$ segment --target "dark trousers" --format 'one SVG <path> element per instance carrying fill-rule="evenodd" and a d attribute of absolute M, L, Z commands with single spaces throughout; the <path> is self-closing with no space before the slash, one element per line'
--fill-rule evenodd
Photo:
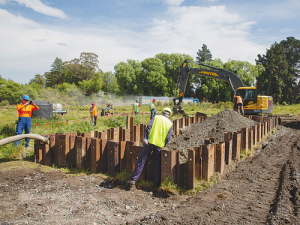
<path fill-rule="evenodd" d="M 92 117 L 93 126 L 96 126 L 97 118 L 98 117 Z"/>
<path fill-rule="evenodd" d="M 150 111 L 151 115 L 150 116 L 150 121 L 156 114 L 157 116 L 157 113 L 155 109 L 151 109 Z"/>
<path fill-rule="evenodd" d="M 134 169 L 132 176 L 132 180 L 137 181 L 143 170 L 143 169 L 148 157 L 151 153 L 153 150 L 153 162 L 154 166 L 153 177 L 153 181 L 155 185 L 160 185 L 161 179 L 160 181 L 161 175 L 161 148 L 156 146 L 152 144 L 148 144 L 150 145 L 144 145 L 140 155 Z"/>
<path fill-rule="evenodd" d="M 29 134 L 31 129 L 31 117 L 19 117 L 17 125 L 16 132 L 16 133 L 14 134 L 19 135 L 23 133 L 23 130 L 25 130 L 25 134 Z M 26 142 L 25 147 L 28 147 L 29 145 L 29 140 L 30 139 L 26 138 Z M 20 144 L 20 140 L 15 142 L 15 146 L 19 146 Z"/>

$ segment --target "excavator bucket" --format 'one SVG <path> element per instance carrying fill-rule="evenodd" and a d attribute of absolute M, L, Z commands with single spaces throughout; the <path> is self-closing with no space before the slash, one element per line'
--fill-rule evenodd
<path fill-rule="evenodd" d="M 179 99 L 175 98 L 172 100 L 174 101 L 173 112 L 174 115 L 179 114 L 179 113 L 182 114 L 183 117 L 188 117 L 188 116 L 184 111 L 182 108 L 182 106 L 181 102 L 177 102 L 177 100 Z"/>

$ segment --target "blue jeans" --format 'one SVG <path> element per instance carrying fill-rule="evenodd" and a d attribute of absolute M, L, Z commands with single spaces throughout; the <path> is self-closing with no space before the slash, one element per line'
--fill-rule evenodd
<path fill-rule="evenodd" d="M 25 130 L 25 134 L 29 134 L 31 129 L 31 117 L 19 117 L 17 125 L 16 132 L 15 134 L 17 135 L 21 135 L 23 132 L 23 130 Z M 29 140 L 30 139 L 26 138 L 26 142 L 25 147 L 28 147 L 29 145 Z M 20 144 L 20 140 L 15 142 L 15 146 L 19 146 Z"/>
<path fill-rule="evenodd" d="M 154 184 L 159 186 L 161 181 L 161 148 L 156 146 L 152 144 L 148 144 L 150 145 L 144 145 L 140 155 L 134 169 L 132 176 L 132 180 L 137 181 L 142 172 L 147 159 L 153 150 L 153 163 L 154 167 L 153 174 L 153 180 Z"/>

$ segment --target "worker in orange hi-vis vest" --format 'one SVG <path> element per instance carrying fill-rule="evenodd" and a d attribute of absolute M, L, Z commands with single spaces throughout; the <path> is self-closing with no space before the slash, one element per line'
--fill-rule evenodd
<path fill-rule="evenodd" d="M 242 114 L 244 116 L 243 101 L 242 97 L 240 96 L 236 96 L 235 94 L 236 105 L 237 103 L 238 112 Z"/>
<path fill-rule="evenodd" d="M 17 104 L 16 108 L 18 112 L 19 116 L 18 123 L 17 121 L 16 135 L 20 135 L 24 132 L 22 131 L 25 130 L 25 134 L 29 134 L 31 129 L 31 121 L 32 111 L 35 111 L 39 109 L 39 108 L 37 105 L 36 106 L 32 100 L 31 102 L 28 95 L 24 95 L 22 98 L 22 102 L 21 104 Z M 29 140 L 28 138 L 24 139 L 26 140 L 25 147 L 27 148 L 29 145 Z M 16 141 L 15 144 L 15 146 L 19 146 L 20 145 L 20 141 Z"/>
<path fill-rule="evenodd" d="M 94 126 L 96 126 L 97 119 L 98 115 L 98 110 L 96 106 L 95 107 L 95 103 L 92 103 L 92 107 L 90 107 L 90 115 Z"/>

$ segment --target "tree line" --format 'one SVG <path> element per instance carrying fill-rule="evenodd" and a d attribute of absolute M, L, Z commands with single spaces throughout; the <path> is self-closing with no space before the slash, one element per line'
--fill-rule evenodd
<path fill-rule="evenodd" d="M 98 96 L 107 93 L 113 93 L 120 96 L 133 95 L 158 96 L 174 96 L 180 66 L 186 58 L 190 62 L 190 66 L 196 68 L 200 68 L 202 63 L 227 70 L 232 72 L 239 76 L 243 83 L 247 86 L 257 85 L 259 93 L 273 96 L 275 102 L 280 104 L 285 103 L 291 104 L 299 103 L 300 91 L 299 75 L 300 57 L 300 40 L 293 37 L 289 37 L 279 43 L 275 42 L 263 55 L 259 54 L 255 65 L 246 61 L 230 60 L 224 63 L 218 58 L 213 59 L 213 55 L 205 44 L 198 50 L 195 62 L 192 56 L 184 54 L 172 54 L 160 53 L 151 58 L 140 61 L 129 59 L 125 62 L 120 62 L 114 66 L 114 72 L 103 72 L 98 66 L 99 63 L 97 53 L 81 52 L 80 57 L 69 61 L 64 61 L 57 56 L 52 64 L 50 71 L 45 72 L 44 75 L 36 74 L 34 78 L 30 80 L 28 84 L 19 84 L 9 79 L 3 79 L 0 75 L 0 104 L 15 104 L 20 101 L 20 97 L 25 93 L 29 94 L 32 99 L 43 99 L 45 94 L 61 96 L 67 95 L 74 96 L 78 99 L 87 96 Z M 206 99 L 211 102 L 228 101 L 232 101 L 233 94 L 231 86 L 226 82 L 193 74 L 190 75 L 186 90 L 185 97 L 194 97 L 201 100 Z"/>

